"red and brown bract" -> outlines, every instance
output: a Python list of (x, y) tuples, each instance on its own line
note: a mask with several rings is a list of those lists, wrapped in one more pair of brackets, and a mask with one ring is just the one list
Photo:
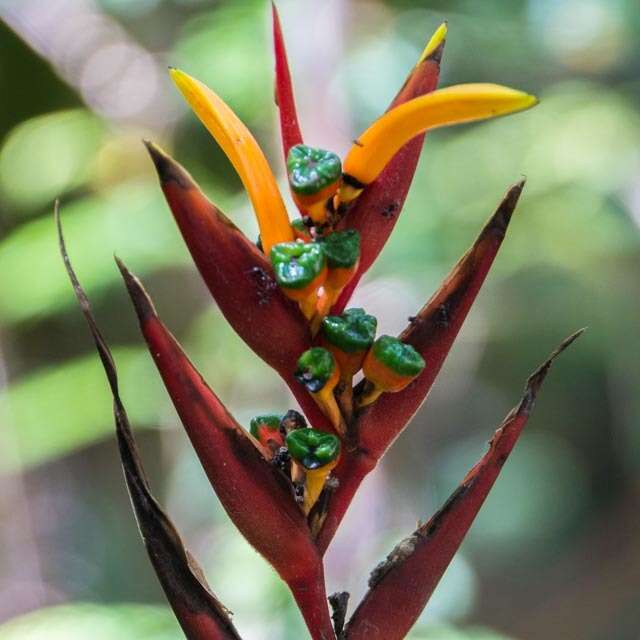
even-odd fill
[[(321, 282), (303, 306), (280, 286), (271, 259), (273, 247), (297, 242), (302, 226), (309, 230), (304, 241), (315, 243), (322, 252), (329, 235), (351, 230), (359, 234), (359, 256), (330, 313), (340, 315), (358, 282), (382, 250), (399, 217), (421, 153), (425, 133), (431, 129), (516, 112), (535, 105), (535, 97), (499, 85), (475, 84), (437, 89), (447, 27), (440, 25), (385, 114), (360, 135), (342, 162), (342, 174), (326, 201), (326, 224), (303, 218), (292, 227), (274, 176), (257, 142), (228, 106), (209, 88), (180, 70), (170, 70), (176, 85), (237, 170), (254, 208), (260, 230), (260, 248), (246, 237), (220, 209), (208, 200), (185, 169), (152, 142), (146, 143), (171, 212), (199, 271), (220, 310), (244, 342), (285, 380), (307, 418), (310, 443), (332, 443), (333, 458), (324, 450), (321, 471), (308, 464), (304, 502), (299, 498), (305, 469), (283, 446), (277, 451), (264, 445), (237, 423), (213, 390), (209, 388), (162, 321), (139, 280), (118, 260), (146, 343), (195, 451), (223, 507), (240, 532), (275, 569), (290, 588), (313, 640), (360, 639), (401, 640), (414, 624), (463, 539), (527, 421), (536, 396), (553, 358), (578, 335), (571, 336), (529, 379), (522, 400), (499, 427), (489, 449), (440, 511), (394, 548), (370, 576), (368, 593), (348, 620), (345, 593), (329, 597), (334, 610), (331, 617), (325, 586), (323, 557), (364, 477), (370, 473), (424, 401), (497, 255), (524, 184), (520, 182), (510, 187), (474, 243), (393, 344), (409, 352), (420, 365), (407, 379), (407, 370), (396, 369), (403, 383), (380, 393), (373, 402), (361, 401), (371, 384), (366, 379), (352, 389), (351, 376), (332, 369), (329, 382), (307, 379), (298, 366), (302, 353), (323, 354), (322, 318), (328, 311)], [(69, 261), (60, 229), (61, 248), (71, 280), (92, 332), (113, 393), (118, 440), (127, 483), (145, 545), (169, 601), (188, 638), (198, 640), (240, 638), (226, 610), (211, 593), (169, 519), (151, 494), (119, 394), (116, 367)], [(275, 44), (275, 88), (285, 160), (292, 148), (303, 144), (280, 21), (273, 6), (273, 32)], [(281, 422), (280, 442), (294, 442), (290, 429), (305, 428), (302, 419)], [(334, 395), (337, 402), (317, 401), (320, 388)], [(399, 366), (393, 355), (379, 366)]]

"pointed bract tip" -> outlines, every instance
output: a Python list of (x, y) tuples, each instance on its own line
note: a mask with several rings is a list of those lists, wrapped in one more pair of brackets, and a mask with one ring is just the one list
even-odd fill
[(155, 166), (160, 182), (165, 183), (172, 181), (177, 182), (182, 188), (187, 188), (194, 182), (185, 169), (178, 164), (172, 157), (156, 144), (149, 140), (143, 139), (143, 143), (147, 149), (150, 156)]
[(193, 86), (197, 81), (193, 78), (183, 71), (175, 67), (169, 67), (169, 74), (172, 80), (178, 89), (186, 99), (189, 92), (193, 90)]
[(189, 83), (189, 81), (193, 82), (196, 80), (190, 77), (187, 73), (176, 67), (169, 67), (169, 73), (173, 81), (178, 87), (183, 92), (183, 87)]
[(161, 149), (158, 145), (148, 139), (143, 139), (142, 141), (146, 148), (157, 169), (160, 174), (161, 172), (161, 167), (166, 164), (169, 159), (168, 154)]
[(534, 405), (537, 394), (541, 386), (555, 359), (586, 331), (586, 326), (575, 332), (563, 340), (560, 344), (550, 355), (547, 360), (534, 371), (528, 379), (525, 388), (525, 392), (518, 408), (518, 413), (529, 413)]
[(118, 256), (114, 256), (115, 261), (120, 271), (137, 314), (141, 323), (148, 319), (157, 315), (154, 305), (139, 279), (128, 269), (124, 263)]
[(448, 26), (445, 20), (436, 30), (428, 42), (418, 62), (418, 65), (428, 59), (432, 59), (439, 63), (440, 61), (448, 30)]
[(527, 177), (523, 175), (520, 180), (512, 185), (511, 189), (517, 189), (521, 192), (526, 184), (527, 178)]
[(512, 184), (508, 189), (505, 195), (504, 200), (516, 200), (513, 204), (514, 208), (525, 186), (526, 182), (526, 178), (523, 177), (518, 181)]

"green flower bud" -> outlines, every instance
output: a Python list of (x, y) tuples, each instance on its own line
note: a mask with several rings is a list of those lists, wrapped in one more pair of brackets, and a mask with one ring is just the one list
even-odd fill
[(340, 453), (340, 440), (334, 435), (310, 428), (306, 428), (293, 431), (288, 434), (286, 440), (286, 445), (292, 458), (301, 464), (307, 469), (312, 470), (323, 466), (336, 460)]
[(360, 255), (360, 233), (354, 230), (334, 232), (322, 239), (322, 244), (327, 260), (328, 267), (331, 269), (353, 267), (359, 259)]
[(410, 345), (402, 342), (397, 338), (387, 335), (383, 335), (376, 340), (372, 348), (373, 356), (380, 362), (397, 374), (402, 376), (411, 377), (417, 376), (425, 367), (425, 362), (421, 355)]
[(350, 353), (362, 351), (369, 349), (374, 340), (377, 327), (377, 319), (373, 316), (366, 314), (364, 309), (358, 308), (347, 309), (341, 316), (328, 316), (323, 319), (322, 326), (323, 335), (330, 344), (345, 352)]
[(272, 414), (267, 414), (254, 417), (250, 422), (250, 433), (260, 441), (260, 436), (259, 431), (260, 427), (267, 427), (269, 431), (278, 432), (279, 430), (282, 417), (280, 415)]
[(331, 377), (335, 370), (335, 361), (330, 351), (320, 347), (314, 347), (304, 352), (300, 357), (297, 364), (297, 368), (294, 374), (296, 378), (306, 387), (309, 392), (316, 393), (320, 391)]
[(290, 148), (287, 159), (287, 171), (291, 188), (295, 193), (308, 196), (316, 194), (339, 180), (342, 172), (341, 159), (334, 153), (300, 144)]
[(278, 285), (286, 289), (302, 289), (311, 283), (319, 276), (326, 264), (326, 259), (321, 247), (315, 243), (287, 242), (277, 244), (272, 247), (270, 254), (271, 260)]

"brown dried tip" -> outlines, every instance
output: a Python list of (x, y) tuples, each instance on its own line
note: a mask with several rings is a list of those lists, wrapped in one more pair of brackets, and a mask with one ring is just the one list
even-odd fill
[(150, 297), (147, 293), (138, 277), (130, 272), (120, 258), (114, 256), (115, 261), (120, 271), (134, 306), (138, 318), (141, 323), (152, 317), (157, 317), (157, 313)]
[(240, 640), (239, 636), (230, 619), (228, 611), (211, 592), (204, 580), (202, 571), (184, 545), (174, 525), (160, 506), (151, 492), (124, 405), (119, 395), (117, 371), (111, 352), (94, 319), (89, 301), (74, 272), (65, 246), (60, 217), (58, 200), (54, 212), (58, 234), (60, 250), (67, 272), (82, 311), (87, 321), (99, 355), (102, 361), (114, 400), (114, 414), (120, 455), (127, 486), (141, 534), (153, 566), (169, 602), (187, 637), (197, 640)]
[(520, 404), (515, 411), (518, 413), (529, 413), (533, 407), (540, 388), (551, 366), (556, 358), (586, 331), (586, 326), (567, 337), (538, 369), (531, 374), (527, 381), (522, 399)]
[(344, 591), (342, 592), (336, 592), (330, 595), (328, 599), (332, 609), (332, 618), (335, 632), (337, 637), (340, 638), (344, 628), (344, 624), (346, 617), (348, 603), (350, 596), (349, 592)]
[(369, 590), (349, 621), (343, 637), (348, 640), (400, 640), (405, 637), (423, 610), (473, 522), (526, 424), (538, 392), (555, 358), (583, 333), (582, 329), (563, 341), (544, 363), (529, 377), (521, 401), (507, 416), (497, 430), (485, 455), (469, 472), (441, 509), (427, 522), (398, 544), (381, 564), (371, 574)]
[(193, 183), (193, 179), (184, 168), (177, 163), (157, 145), (151, 141), (144, 139), (143, 141), (156, 168), (161, 183), (174, 181), (183, 188), (189, 188)]

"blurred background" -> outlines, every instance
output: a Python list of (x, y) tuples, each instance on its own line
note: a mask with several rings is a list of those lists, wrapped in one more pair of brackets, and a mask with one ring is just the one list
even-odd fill
[[(475, 81), (498, 82), (536, 93), (542, 102), (535, 110), (497, 121), (430, 133), (410, 197), (393, 237), (355, 299), (379, 317), (382, 332), (396, 332), (429, 296), (473, 239), (509, 184), (526, 175), (528, 183), (500, 255), (429, 399), (377, 471), (367, 479), (328, 555), (329, 590), (350, 590), (354, 607), (365, 590), (368, 573), (393, 545), (438, 507), (484, 450), (495, 427), (518, 399), (526, 377), (562, 338), (586, 324), (588, 332), (558, 363), (549, 377), (529, 425), (466, 541), (410, 637), (414, 640), (637, 640), (640, 636), (640, 428), (640, 342), (637, 338), (640, 304), (640, 16), (636, 0), (322, 0), (279, 0), (306, 141), (344, 154), (352, 139), (383, 111), (440, 21), (450, 22), (441, 85)], [(253, 414), (294, 406), (284, 386), (237, 338), (208, 296), (171, 218), (140, 140), (148, 136), (169, 150), (252, 238), (257, 234), (245, 193), (219, 149), (179, 99), (166, 74), (166, 64), (177, 65), (211, 85), (249, 125), (283, 180), (273, 89), (269, 5), (261, 0), (0, 0), (0, 639), (176, 639), (181, 637), (143, 550), (126, 495), (114, 441), (111, 401), (101, 368), (58, 256), (52, 216), (53, 199), (60, 195), (70, 255), (115, 353), (127, 404), (154, 487), (246, 638), (297, 640), (308, 636), (284, 586), (234, 529), (214, 497), (144, 347), (112, 258), (114, 251), (144, 278), (161, 314), (218, 394), (245, 425)]]

